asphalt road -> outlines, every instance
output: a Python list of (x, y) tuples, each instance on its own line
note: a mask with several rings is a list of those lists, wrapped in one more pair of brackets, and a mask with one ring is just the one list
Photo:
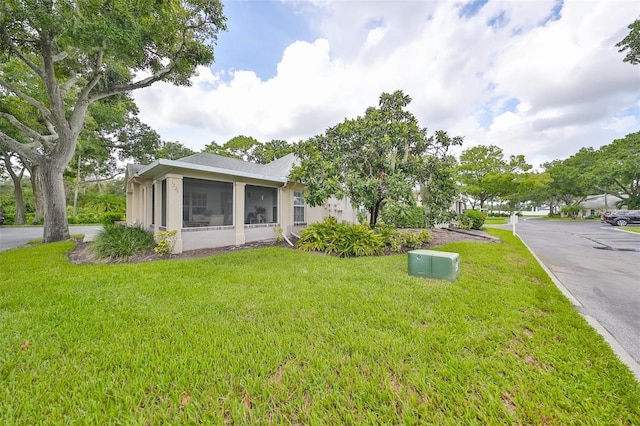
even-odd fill
[[(29, 241), (44, 237), (43, 236), (43, 227), (18, 227), (20, 228), (6, 227), (2, 226), (0, 229), (0, 251), (1, 251), (24, 246)], [(92, 226), (82, 225), (80, 226), (70, 226), (69, 229), (71, 234), (84, 234), (86, 239), (87, 236), (94, 235), (103, 227), (101, 226)]]
[(520, 237), (581, 305), (578, 309), (581, 313), (593, 317), (605, 328), (636, 362), (640, 364), (640, 234), (625, 232), (616, 227), (595, 221), (552, 221), (536, 219), (520, 220), (516, 227), (516, 232)]

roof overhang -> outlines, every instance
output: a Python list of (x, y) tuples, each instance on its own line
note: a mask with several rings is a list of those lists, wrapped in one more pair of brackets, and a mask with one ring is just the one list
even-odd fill
[(277, 177), (252, 173), (215, 167), (182, 162), (178, 160), (158, 159), (138, 171), (135, 176), (152, 179), (169, 173), (176, 172), (181, 173), (176, 169), (215, 173), (235, 177), (239, 177), (262, 180), (273, 182), (284, 183), (288, 182), (288, 177)]

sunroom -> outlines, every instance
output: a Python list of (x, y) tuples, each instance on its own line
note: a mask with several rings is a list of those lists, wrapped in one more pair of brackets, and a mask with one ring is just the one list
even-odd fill
[(275, 238), (277, 227), (287, 234), (301, 228), (310, 220), (322, 220), (322, 209), (312, 209), (305, 205), (303, 195), (304, 187), (288, 180), (288, 175), (295, 159), (292, 154), (265, 165), (261, 165), (211, 154), (202, 153), (178, 160), (159, 159), (147, 166), (127, 165), (127, 220), (145, 227), (153, 232), (168, 230), (177, 230), (174, 249), (176, 253), (186, 250), (234, 245)]

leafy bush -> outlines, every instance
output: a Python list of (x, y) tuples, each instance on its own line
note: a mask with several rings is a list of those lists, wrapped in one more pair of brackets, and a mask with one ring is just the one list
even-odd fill
[(169, 257), (173, 253), (173, 249), (175, 244), (175, 237), (177, 234), (177, 230), (172, 230), (170, 231), (160, 231), (155, 235), (158, 240), (158, 242), (154, 250), (158, 254)]
[(571, 206), (563, 206), (561, 209), (561, 213), (565, 214), (573, 219), (576, 219), (580, 212), (583, 210), (581, 206), (573, 205)]
[(471, 229), (473, 224), (472, 218), (464, 214), (452, 213), (450, 217), (451, 217), (450, 222), (450, 227), (461, 229)]
[(3, 212), (4, 221), (4, 225), (13, 225), (15, 222), (15, 213), (13, 212)]
[(425, 228), (425, 211), (423, 206), (410, 206), (403, 204), (392, 202), (385, 203), (385, 205), (381, 214), (381, 217), (384, 222), (392, 225), (397, 228)]
[(471, 219), (471, 229), (475, 229), (477, 230), (481, 229), (484, 224), (486, 217), (484, 213), (478, 210), (467, 210), (464, 212), (464, 216)]
[(397, 231), (394, 226), (379, 221), (374, 229), (362, 224), (352, 225), (345, 222), (339, 223), (334, 217), (329, 217), (324, 222), (312, 224), (302, 231), (301, 237), (295, 245), (300, 249), (306, 251), (318, 251), (343, 257), (366, 256), (381, 254), (385, 248), (394, 252), (400, 252), (404, 249), (413, 249), (421, 247), (432, 239), (431, 234), (425, 228), (419, 232), (408, 231), (404, 232)]
[(155, 241), (152, 233), (140, 227), (127, 227), (111, 225), (107, 225), (96, 235), (95, 239), (90, 245), (91, 250), (99, 258), (108, 258), (127, 259), (139, 251), (151, 249), (155, 246)]
[(358, 224), (352, 225), (345, 222), (339, 223), (335, 218), (330, 216), (323, 222), (310, 225), (301, 232), (301, 238), (297, 241), (296, 246), (300, 249), (306, 251), (317, 251), (324, 252), (328, 254), (335, 254), (342, 257), (365, 256), (381, 254), (384, 246), (384, 238), (380, 235), (376, 233), (367, 225)]
[(112, 225), (117, 221), (121, 221), (123, 217), (122, 213), (117, 213), (107, 212), (102, 215), (102, 224), (105, 226)]

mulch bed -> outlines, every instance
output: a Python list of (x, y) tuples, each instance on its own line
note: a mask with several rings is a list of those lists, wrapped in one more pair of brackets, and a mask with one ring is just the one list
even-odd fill
[[(88, 244), (84, 242), (77, 242), (74, 250), (68, 253), (68, 257), (72, 263), (91, 263), (95, 264), (120, 263), (139, 263), (166, 259), (168, 258), (157, 254), (152, 250), (143, 251), (126, 260), (118, 259), (96, 259), (88, 248)], [(432, 236), (432, 240), (421, 248), (426, 249), (454, 242), (476, 241), (489, 242), (498, 242), (496, 238), (489, 235), (484, 231), (447, 229), (434, 229), (429, 231)], [(270, 240), (245, 244), (240, 246), (232, 246), (185, 251), (179, 254), (172, 255), (169, 259), (186, 259), (207, 257), (219, 254), (251, 249), (267, 247), (277, 247), (275, 246), (294, 249), (285, 242), (278, 243), (274, 240)], [(396, 252), (390, 252), (386, 254), (399, 254)]]

